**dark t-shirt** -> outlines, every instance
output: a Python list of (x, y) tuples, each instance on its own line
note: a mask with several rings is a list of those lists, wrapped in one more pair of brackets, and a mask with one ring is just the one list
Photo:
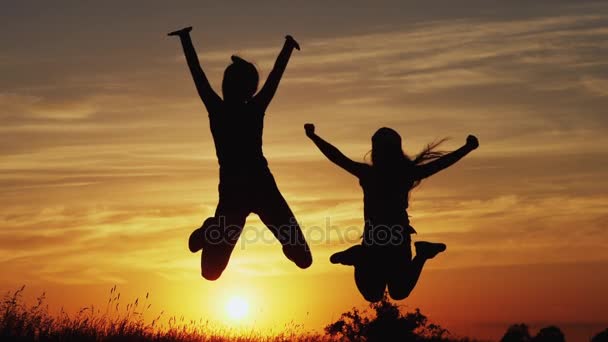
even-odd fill
[(227, 103), (223, 101), (219, 102), (209, 110), (210, 126), (220, 167), (220, 175), (253, 175), (268, 171), (267, 162), (263, 154), (262, 145), (263, 128), (265, 115), (264, 110), (253, 102), (245, 103)]
[(358, 176), (364, 195), (364, 215), (366, 228), (382, 225), (391, 227), (400, 225), (404, 227), (404, 232), (411, 234), (416, 232), (410, 225), (407, 212), (408, 204), (408, 195), (414, 183), (414, 176), (407, 173), (401, 172), (388, 173), (379, 171), (373, 167), (367, 165)]

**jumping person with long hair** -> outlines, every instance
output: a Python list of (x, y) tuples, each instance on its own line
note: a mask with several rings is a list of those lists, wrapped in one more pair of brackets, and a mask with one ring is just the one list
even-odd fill
[(384, 127), (376, 131), (372, 138), (371, 165), (354, 161), (348, 158), (335, 147), (317, 135), (313, 124), (305, 124), (305, 133), (329, 160), (358, 178), (364, 194), (364, 215), (365, 223), (362, 243), (332, 255), (329, 260), (335, 264), (355, 266), (355, 281), (359, 290), (366, 300), (373, 302), (380, 301), (383, 297), (387, 286), (390, 297), (397, 300), (407, 298), (415, 286), (426, 261), (447, 249), (445, 243), (415, 242), (416, 256), (412, 259), (410, 235), (416, 232), (410, 225), (407, 211), (410, 191), (424, 179), (452, 165), (479, 146), (478, 139), (472, 135), (468, 136), (466, 144), (454, 152), (448, 153), (434, 151), (442, 141), (430, 145), (414, 158), (408, 157), (402, 150), (401, 137), (395, 130)]
[(215, 93), (202, 69), (190, 37), (191, 26), (168, 34), (180, 38), (187, 62), (198, 93), (209, 115), (210, 126), (220, 167), (219, 200), (214, 216), (206, 219), (201, 227), (193, 231), (189, 239), (189, 248), (193, 253), (202, 250), (201, 263), (201, 274), (205, 279), (214, 280), (220, 276), (227, 265), (235, 245), (241, 233), (247, 217), (251, 213), (256, 213), (282, 244), (283, 254), (301, 268), (308, 268), (312, 263), (312, 256), (303, 234), (290, 208), (280, 192), (270, 171), (262, 150), (262, 137), (265, 112), (275, 93), (293, 50), (300, 49), (298, 44), (291, 36), (287, 36), (284, 45), (266, 82), (257, 94), (259, 75), (253, 64), (237, 56), (232, 56), (232, 63), (225, 70), (222, 85), (223, 99)]

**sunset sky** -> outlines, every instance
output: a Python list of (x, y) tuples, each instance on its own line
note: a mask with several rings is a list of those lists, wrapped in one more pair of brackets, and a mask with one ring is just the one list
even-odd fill
[[(481, 147), (452, 168), (428, 180), (413, 192), (409, 213), (419, 234), (413, 240), (445, 241), (449, 250), (429, 263), (411, 297), (399, 303), (406, 309), (417, 308), (456, 335), (498, 339), (510, 323), (525, 322), (537, 327), (555, 323), (571, 336), (588, 336), (608, 326), (608, 228), (608, 114), (608, 3), (600, 1), (447, 1), (193, 1), (22, 1), (4, 2), (0, 15), (0, 289), (4, 292), (25, 284), (31, 297), (45, 290), (52, 306), (74, 309), (89, 304), (104, 304), (114, 284), (127, 300), (150, 292), (153, 310), (276, 331), (292, 320), (316, 331), (354, 306), (366, 307), (353, 282), (352, 269), (329, 264), (328, 256), (356, 242), (362, 228), (362, 193), (356, 179), (329, 163), (304, 135), (303, 123), (315, 122), (318, 134), (361, 162), (371, 147), (370, 137), (377, 128), (388, 125), (401, 133), (405, 151), (413, 155), (434, 139), (449, 137), (444, 149), (458, 149), (470, 132), (479, 137)], [(223, 70), (235, 53), (255, 63), (265, 80), (287, 33), (297, 38), (303, 50), (294, 53), (265, 121), (264, 151), (278, 184), (308, 236), (315, 262), (311, 268), (302, 271), (289, 262), (254, 214), (224, 274), (216, 283), (200, 278), (199, 257), (187, 251), (187, 235), (213, 213), (217, 200), (217, 164), (207, 116), (190, 78), (178, 40), (166, 37), (167, 31), (193, 25), (192, 37), (210, 81), (219, 92)], [(223, 310), (235, 293), (249, 304), (249, 315), (232, 321)]]

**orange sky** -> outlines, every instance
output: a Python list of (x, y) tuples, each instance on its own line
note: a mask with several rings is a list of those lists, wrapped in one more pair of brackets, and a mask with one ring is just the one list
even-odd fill
[[(223, 308), (231, 292), (239, 292), (250, 301), (249, 323), (264, 329), (278, 329), (291, 320), (316, 330), (353, 306), (364, 306), (348, 268), (330, 265), (328, 255), (353, 243), (340, 243), (338, 233), (325, 234), (328, 224), (355, 237), (362, 227), (362, 194), (356, 180), (326, 161), (303, 134), (302, 124), (314, 121), (319, 134), (359, 161), (370, 148), (370, 135), (380, 126), (390, 126), (402, 133), (405, 151), (413, 154), (436, 138), (451, 137), (444, 148), (458, 148), (470, 132), (478, 135), (482, 147), (454, 167), (430, 179), (413, 192), (410, 212), (420, 240), (445, 241), (449, 251), (429, 263), (413, 295), (401, 304), (421, 311), (457, 334), (497, 338), (510, 323), (557, 324), (573, 334), (588, 335), (608, 326), (608, 297), (602, 285), (608, 282), (607, 215), (608, 204), (606, 115), (608, 100), (608, 6), (597, 1), (550, 1), (503, 3), (464, 1), (455, 9), (449, 1), (424, 2), (398, 1), (330, 3), (311, 1), (293, 8), (282, 8), (280, 2), (229, 2), (220, 7), (203, 1), (187, 1), (174, 8), (161, 1), (92, 4), (64, 1), (46, 5), (26, 0), (2, 11), (0, 66), (0, 259), (3, 291), (27, 284), (32, 294), (47, 289), (50, 302), (72, 308), (106, 301), (108, 289), (116, 283), (127, 299), (151, 292), (154, 308), (224, 321)], [(165, 32), (186, 25), (194, 25), (193, 39), (211, 82), (218, 90), (222, 73), (233, 52), (255, 62), (265, 78), (287, 32), (298, 39), (303, 51), (294, 54), (265, 122), (265, 152), (276, 180), (309, 237), (315, 260), (310, 270), (299, 270), (284, 258), (277, 243), (261, 237), (265, 230), (254, 215), (222, 279), (212, 283), (199, 278), (199, 258), (186, 250), (186, 238), (212, 212), (217, 202), (217, 166), (206, 115), (194, 90), (177, 41), (164, 37)]]

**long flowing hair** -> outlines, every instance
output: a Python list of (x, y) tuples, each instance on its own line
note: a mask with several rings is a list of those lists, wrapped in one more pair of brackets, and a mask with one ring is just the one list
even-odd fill
[[(410, 159), (404, 152), (404, 157), (411, 160), (412, 165), (417, 166), (422, 165), (440, 158), (441, 157), (448, 153), (448, 152), (436, 149), (443, 143), (449, 139), (447, 138), (443, 138), (434, 141), (426, 145), (424, 149), (415, 156), (414, 159)], [(416, 179), (412, 188), (417, 186), (421, 183), (421, 179)]]
[[(413, 167), (426, 164), (439, 158), (448, 153), (437, 149), (447, 138), (437, 140), (426, 145), (422, 151), (412, 158), (403, 151), (401, 143), (401, 137), (398, 132), (390, 128), (382, 127), (375, 132), (372, 139), (371, 162), (372, 166), (381, 168), (386, 172), (393, 174), (402, 174), (412, 170)], [(415, 179), (410, 190), (419, 185), (421, 181), (420, 179)]]

